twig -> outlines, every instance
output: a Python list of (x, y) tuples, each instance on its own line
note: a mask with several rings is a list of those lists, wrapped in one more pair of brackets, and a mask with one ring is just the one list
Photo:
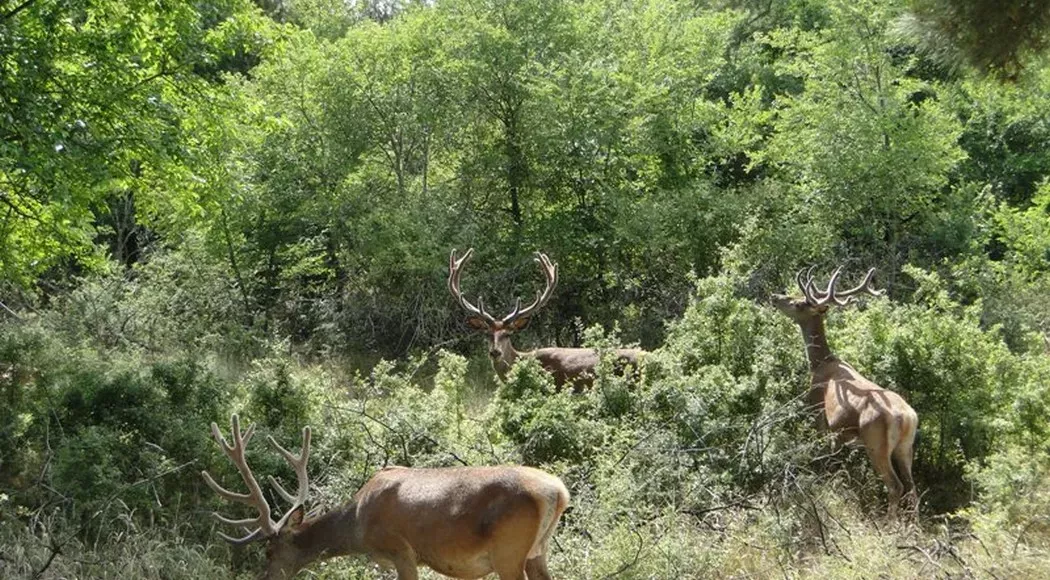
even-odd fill
[(759, 510), (761, 508), (752, 504), (747, 498), (736, 501), (712, 507), (700, 509), (691, 508), (680, 510), (681, 513), (692, 515), (698, 518), (709, 513), (735, 508), (741, 507), (748, 510)]
[[(916, 551), (925, 557), (928, 562), (935, 567), (940, 570), (941, 566), (937, 563), (927, 551), (918, 546), (910, 545), (899, 545), (896, 547), (900, 550), (908, 550), (908, 549)], [(926, 566), (924, 564), (923, 568)], [(921, 574), (921, 568), (920, 571)]]
[[(1036, 516), (1021, 530), (1016, 539), (1012, 551), (1012, 556), (1016, 556), (1019, 545), (1024, 536), (1031, 527), (1037, 523), (1039, 523), (1048, 519), (1044, 516)], [(987, 548), (984, 549), (987, 553)]]
[(638, 538), (638, 545), (634, 555), (630, 562), (627, 562), (622, 565), (615, 571), (601, 578), (601, 580), (607, 580), (615, 577), (634, 567), (638, 562), (644, 548), (644, 539), (640, 533), (635, 529), (632, 528), (632, 533)]
[(0, 307), (5, 311), (11, 316), (17, 320), (21, 321), (22, 317), (15, 312), (4, 303), (0, 300)]
[(61, 550), (64, 544), (56, 546), (53, 544), (48, 547), (52, 550), (48, 558), (41, 568), (41, 569), (34, 573), (32, 577), (35, 580), (41, 577), (49, 568), (57, 557), (57, 556), (61, 554)]
[(812, 494), (806, 493), (806, 498), (809, 502), (812, 509), (813, 516), (817, 523), (817, 528), (820, 540), (826, 555), (832, 555), (828, 546), (824, 523), (820, 515), (819, 511)]
[(31, 5), (35, 0), (25, 0), (24, 2), (6, 13), (0, 14), (0, 22), (6, 21), (12, 18), (25, 9)]
[(91, 522), (108, 510), (109, 505), (118, 500), (120, 495), (132, 488), (141, 485), (150, 483), (173, 473), (177, 472), (190, 465), (194, 464), (198, 461), (195, 459), (164, 471), (120, 487), (103, 502), (101, 507), (85, 520), (75, 529), (59, 541), (52, 540), (48, 547), (51, 552), (47, 560), (40, 569), (31, 576), (33, 580), (40, 578), (49, 568), (57, 557), (62, 554), (62, 549), (75, 537), (81, 534)]
[[(461, 458), (454, 452), (446, 448), (443, 450), (451, 456), (451, 457), (464, 466), (469, 466), (470, 464), (466, 461)], [(424, 434), (419, 435), (440, 448), (444, 447), (442, 444), (428, 435)]]

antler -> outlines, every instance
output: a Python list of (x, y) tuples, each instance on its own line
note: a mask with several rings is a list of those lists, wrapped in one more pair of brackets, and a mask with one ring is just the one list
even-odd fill
[(843, 306), (849, 304), (853, 296), (862, 291), (874, 296), (879, 296), (885, 293), (885, 290), (876, 290), (872, 284), (875, 268), (870, 269), (860, 284), (851, 289), (839, 292), (835, 287), (842, 270), (842, 266), (837, 267), (833, 272), (826, 288), (822, 291), (815, 287), (812, 273), (816, 266), (812, 266), (808, 269), (800, 270), (796, 275), (796, 280), (808, 303), (813, 306), (820, 306), (832, 302)]
[(271, 475), (270, 482), (284, 499), (293, 503), (293, 507), (275, 523), (271, 518), (271, 509), (259, 485), (246, 461), (244, 453), (247, 444), (255, 433), (255, 424), (250, 425), (242, 435), (238, 415), (233, 414), (231, 418), (231, 436), (234, 444), (228, 444), (215, 422), (211, 424), (212, 435), (225, 453), (235, 465), (248, 489), (248, 494), (243, 494), (230, 491), (217, 484), (207, 471), (201, 471), (202, 476), (209, 487), (225, 499), (255, 507), (260, 514), (255, 518), (235, 519), (227, 518), (217, 513), (213, 513), (214, 517), (223, 523), (239, 526), (257, 525), (255, 529), (242, 538), (235, 538), (219, 532), (222, 538), (233, 544), (239, 545), (275, 535), (286, 523), (296, 507), (304, 505), (308, 495), (309, 487), (306, 467), (308, 462), (311, 433), (310, 427), (303, 428), (303, 445), (299, 456), (294, 455), (276, 442), (271, 436), (270, 441), (295, 470), (298, 480), (298, 496), (292, 496)]
[(463, 267), (473, 254), (473, 248), (469, 248), (461, 258), (456, 258), (457, 251), (453, 249), (450, 256), (449, 270), (448, 289), (466, 311), (471, 314), (477, 315), (482, 317), (491, 324), (496, 322), (495, 318), (485, 311), (483, 305), (483, 301), (479, 295), (478, 306), (474, 306), (464, 297), (460, 288), (460, 276)]
[[(546, 304), (552, 295), (558, 280), (557, 264), (553, 263), (546, 254), (537, 252), (535, 260), (540, 266), (546, 281), (546, 285), (543, 291), (537, 292), (535, 300), (528, 306), (522, 309), (520, 297), (516, 298), (515, 307), (509, 314), (500, 320), (502, 324), (507, 324), (516, 319), (532, 315), (534, 311)], [(474, 249), (470, 248), (461, 258), (456, 258), (457, 253), (454, 248), (450, 256), (448, 288), (451, 293), (468, 313), (482, 317), (491, 324), (495, 323), (496, 319), (484, 310), (483, 300), (479, 295), (477, 307), (473, 305), (464, 297), (460, 287), (460, 279), (462, 268), (472, 255)]]
[(295, 507), (305, 505), (309, 492), (309, 483), (307, 469), (311, 436), (311, 431), (309, 426), (302, 429), (303, 445), (298, 456), (294, 455), (278, 443), (272, 436), (267, 437), (270, 442), (293, 468), (296, 474), (298, 483), (297, 494), (294, 496), (285, 490), (273, 476), (268, 477), (271, 484), (281, 497), (292, 504), (292, 507), (282, 518), (278, 523), (278, 530), (282, 527)]
[(540, 266), (545, 278), (545, 287), (543, 291), (537, 292), (536, 297), (532, 304), (522, 309), (520, 297), (516, 299), (515, 307), (512, 312), (503, 318), (502, 321), (505, 325), (518, 318), (532, 315), (534, 311), (543, 306), (549, 301), (557, 284), (558, 278), (557, 264), (553, 263), (546, 254), (537, 252), (535, 260)]

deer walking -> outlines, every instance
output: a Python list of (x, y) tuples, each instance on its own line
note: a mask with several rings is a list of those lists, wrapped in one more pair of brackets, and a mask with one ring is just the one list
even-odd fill
[(536, 469), (517, 466), (416, 469), (400, 467), (384, 468), (365, 483), (349, 502), (322, 515), (305, 514), (304, 507), (309, 491), (307, 468), (310, 446), (310, 427), (304, 428), (302, 450), (297, 456), (279, 445), (271, 436), (270, 442), (295, 470), (298, 481), (298, 494), (290, 494), (271, 476), (270, 481), (276, 492), (293, 506), (275, 523), (271, 518), (271, 509), (244, 456), (245, 447), (255, 432), (254, 424), (242, 433), (237, 415), (231, 416), (231, 445), (213, 422), (211, 428), (215, 440), (237, 468), (249, 493), (234, 493), (219, 486), (205, 470), (201, 473), (208, 486), (228, 501), (245, 504), (258, 510), (258, 517), (237, 520), (214, 514), (222, 523), (255, 528), (241, 539), (219, 534), (234, 545), (266, 540), (266, 568), (257, 578), (271, 580), (288, 579), (313, 562), (351, 554), (364, 554), (382, 565), (396, 569), (398, 580), (418, 580), (418, 567), (423, 564), (451, 578), (476, 579), (495, 572), (500, 580), (551, 580), (546, 561), (550, 540), (569, 501), (569, 492), (558, 477)]
[(828, 344), (824, 324), (824, 317), (831, 304), (846, 306), (860, 291), (877, 297), (885, 293), (871, 286), (875, 268), (870, 269), (860, 284), (846, 291), (838, 291), (836, 287), (842, 268), (837, 268), (833, 273), (826, 289), (822, 291), (814, 287), (812, 268), (798, 272), (796, 281), (803, 294), (802, 300), (779, 294), (772, 295), (771, 300), (775, 307), (798, 324), (804, 339), (813, 383), (808, 395), (808, 403), (823, 412), (818, 415), (818, 429), (840, 433), (840, 441), (861, 440), (875, 469), (887, 487), (889, 494), (888, 515), (894, 519), (902, 496), (908, 500), (909, 508), (917, 510), (918, 500), (912, 476), (913, 445), (918, 424), (917, 414), (899, 394), (883, 388), (864, 377), (849, 365), (833, 354)]
[[(595, 368), (600, 361), (598, 350), (589, 348), (550, 347), (527, 351), (517, 351), (510, 340), (513, 334), (527, 327), (532, 315), (549, 301), (557, 284), (558, 278), (557, 264), (553, 263), (546, 254), (537, 252), (535, 260), (539, 265), (545, 278), (545, 287), (530, 305), (522, 308), (520, 298), (516, 299), (514, 310), (499, 320), (485, 310), (483, 299), (479, 297), (476, 306), (467, 300), (460, 289), (460, 279), (463, 267), (473, 254), (472, 248), (457, 259), (457, 252), (453, 249), (450, 257), (448, 287), (450, 292), (468, 314), (466, 322), (470, 328), (486, 333), (489, 338), (489, 354), (494, 368), (501, 380), (505, 380), (507, 374), (517, 359), (524, 357), (536, 358), (542, 367), (552, 374), (556, 385), (561, 386), (568, 384), (579, 390), (588, 387), (593, 383)], [(619, 370), (628, 365), (636, 365), (645, 351), (638, 349), (616, 349), (615, 353)]]

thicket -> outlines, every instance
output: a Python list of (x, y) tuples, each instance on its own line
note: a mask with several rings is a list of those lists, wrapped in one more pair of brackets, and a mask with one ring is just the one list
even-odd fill
[[(1006, 85), (928, 57), (917, 38), (902, 35), (907, 2), (816, 0), (761, 2), (447, 0), (435, 3), (305, 1), (162, 3), (107, 0), (33, 0), (0, 10), (0, 498), (0, 575), (7, 577), (216, 577), (253, 570), (262, 554), (220, 546), (209, 511), (229, 511), (199, 479), (203, 468), (231, 486), (237, 477), (207, 434), (234, 411), (291, 447), (305, 424), (314, 427), (313, 499), (326, 507), (344, 500), (381, 465), (532, 464), (562, 476), (574, 495), (550, 563), (557, 577), (858, 577), (1040, 577), (1050, 565), (1050, 184), (1050, 71), (1035, 58)], [(861, 450), (835, 452), (800, 410), (808, 376), (799, 330), (765, 303), (768, 293), (786, 289), (796, 268), (812, 262), (858, 274), (873, 266), (890, 295), (829, 313), (830, 346), (873, 381), (902, 393), (921, 416), (915, 470), (923, 511), (916, 526), (895, 527), (881, 520), (885, 495)], [(524, 361), (500, 384), (444, 285), (449, 250), (477, 248), (463, 290), (496, 308), (542, 283), (529, 257), (540, 249), (559, 263), (561, 285), (516, 345), (587, 345), (604, 350), (635, 342), (650, 350), (637, 378), (618, 377), (604, 364), (593, 389), (581, 394), (559, 391), (534, 362)], [(248, 455), (258, 474), (294, 476), (258, 437)], [(319, 577), (376, 577), (369, 564), (351, 559), (315, 568)]]
[[(1049, 462), (1046, 458), (1050, 363), (1037, 343), (1027, 352), (1011, 353), (997, 333), (982, 329), (975, 309), (950, 301), (937, 277), (913, 269), (925, 297), (905, 305), (882, 299), (834, 314), (829, 332), (839, 351), (872, 378), (904, 394), (920, 412), (924, 432), (916, 453), (916, 475), (926, 517), (954, 513), (929, 531), (902, 528), (890, 539), (877, 532), (886, 498), (862, 451), (831, 454), (831, 441), (814, 434), (799, 400), (807, 379), (800, 340), (793, 325), (769, 307), (738, 296), (747, 279), (722, 276), (699, 280), (685, 315), (669, 327), (666, 345), (648, 356), (637, 379), (617, 376), (603, 366), (593, 389), (581, 395), (558, 389), (533, 360), (518, 365), (494, 394), (472, 385), (466, 358), (441, 350), (434, 365), (423, 360), (379, 363), (368, 373), (345, 374), (341, 366), (306, 364), (281, 342), (240, 370), (218, 357), (98, 348), (99, 342), (63, 332), (80, 321), (68, 311), (57, 325), (43, 317), (4, 329), (0, 344), (12, 371), (5, 375), (4, 487), (3, 526), (6, 570), (26, 577), (46, 567), (55, 576), (101, 576), (131, 573), (152, 577), (223, 575), (225, 549), (215, 544), (211, 509), (229, 510), (198, 479), (202, 468), (231, 483), (238, 477), (208, 437), (208, 424), (236, 411), (288, 445), (296, 445), (302, 425), (315, 426), (312, 476), (318, 505), (338, 505), (382, 465), (440, 466), (521, 463), (542, 466), (564, 478), (574, 496), (552, 565), (565, 577), (596, 577), (618, 571), (632, 578), (726, 573), (764, 575), (786, 565), (804, 574), (863, 574), (855, 558), (867, 550), (895, 551), (894, 540), (916, 548), (901, 561), (870, 554), (887, 573), (913, 573), (918, 565), (976, 574), (1032, 576), (1046, 564)], [(248, 456), (258, 476), (295, 477), (267, 445), (255, 445)], [(352, 560), (325, 565), (320, 574), (365, 574), (371, 566)], [(587, 343), (606, 350), (620, 341), (595, 327), (587, 332)]]

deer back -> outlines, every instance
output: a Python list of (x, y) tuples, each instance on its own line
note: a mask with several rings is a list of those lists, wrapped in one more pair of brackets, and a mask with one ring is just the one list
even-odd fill
[(486, 564), (486, 555), (499, 543), (522, 544), (531, 556), (544, 549), (544, 544), (568, 504), (570, 494), (559, 478), (537, 469), (520, 466), (421, 469), (393, 467), (380, 471), (363, 486), (356, 495), (357, 521), (362, 550), (381, 561), (384, 554), (397, 554), (408, 545), (420, 562), (441, 573), (455, 577), (478, 577), (491, 572), (491, 564)]
[[(593, 383), (595, 369), (600, 361), (599, 351), (592, 348), (581, 348), (552, 347), (538, 349), (527, 354), (536, 357), (543, 368), (552, 374), (556, 385), (561, 386), (570, 383), (578, 388), (586, 387)], [(638, 349), (615, 349), (616, 358), (614, 372), (621, 374), (627, 366), (637, 365), (645, 351)]]

